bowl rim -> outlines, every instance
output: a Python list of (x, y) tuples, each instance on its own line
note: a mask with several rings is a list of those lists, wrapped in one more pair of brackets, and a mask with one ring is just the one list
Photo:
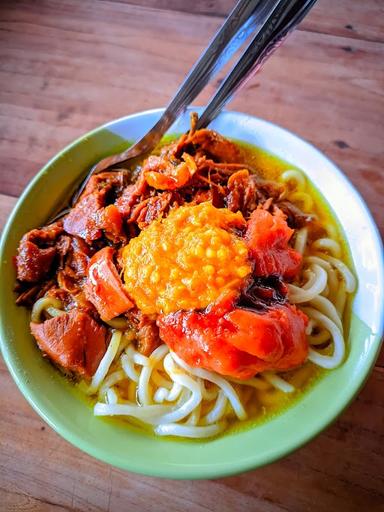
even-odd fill
[[(125, 470), (132, 471), (149, 476), (178, 479), (191, 479), (214, 478), (229, 476), (260, 467), (286, 456), (307, 443), (335, 421), (340, 414), (348, 407), (364, 385), (370, 375), (380, 351), (384, 328), (384, 287), (381, 285), (379, 299), (381, 305), (379, 309), (381, 313), (378, 323), (378, 329), (373, 338), (374, 348), (366, 359), (364, 368), (359, 377), (350, 387), (345, 399), (341, 404), (337, 402), (327, 416), (321, 419), (298, 440), (279, 450), (265, 455), (261, 462), (257, 460), (257, 456), (251, 457), (245, 461), (233, 461), (229, 464), (214, 465), (206, 467), (190, 467), (184, 465), (182, 471), (180, 465), (176, 468), (158, 469), (154, 466), (140, 467), (129, 461), (123, 463), (107, 455), (85, 439), (53, 420), (48, 412), (41, 407), (35, 397), (31, 395), (27, 384), (20, 376), (8, 346), (2, 313), (0, 309), (0, 345), (1, 353), (8, 369), (20, 391), (32, 407), (43, 419), (54, 430), (66, 440), (95, 458)], [(97, 127), (76, 139), (53, 156), (30, 181), (18, 199), (5, 225), (0, 242), (0, 261), (2, 260), (7, 238), (12, 229), (14, 219), (27, 196), (55, 161), (82, 142), (100, 131), (113, 127), (127, 120), (133, 120), (144, 116), (163, 113), (164, 107), (142, 111), (115, 119)], [(365, 213), (380, 261), (379, 273), (384, 280), (384, 249), (378, 228), (366, 203), (349, 179), (334, 162), (312, 144), (289, 130), (269, 121), (245, 113), (234, 111), (222, 111), (245, 121), (251, 119), (279, 129), (308, 147), (313, 152), (321, 156), (343, 182), (350, 192), (360, 203)], [(202, 111), (202, 107), (190, 107), (188, 111)]]

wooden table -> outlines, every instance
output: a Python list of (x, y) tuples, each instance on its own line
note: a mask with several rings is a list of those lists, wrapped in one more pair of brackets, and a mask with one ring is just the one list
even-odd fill
[[(0, 148), (1, 152), (0, 221), (4, 223), (18, 195), (43, 164), (66, 144), (85, 132), (113, 118), (166, 104), (190, 67), (230, 9), (232, 1), (133, 0), (107, 1), (99, 0), (1, 1), (0, 8)], [(44, 424), (19, 393), (4, 364), (0, 363), (1, 408), (0, 423), (0, 509), (42, 511), (96, 510), (125, 511), (266, 511), (384, 511), (384, 395), (384, 358), (382, 354), (363, 391), (336, 423), (313, 441), (292, 455), (267, 467), (238, 476), (210, 481), (173, 481), (150, 478), (124, 472), (97, 461), (71, 446)], [(380, 228), (384, 232), (383, 169), (384, 87), (384, 1), (320, 0), (309, 17), (232, 103), (229, 107), (271, 120), (307, 138), (339, 164), (365, 198)], [(212, 87), (197, 102), (203, 104), (212, 92)]]

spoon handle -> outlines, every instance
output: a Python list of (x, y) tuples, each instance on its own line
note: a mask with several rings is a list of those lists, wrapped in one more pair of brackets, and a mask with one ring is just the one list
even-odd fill
[(226, 104), (232, 97), (251, 77), (255, 73), (260, 69), (276, 48), (280, 46), (286, 37), (297, 25), (301, 21), (316, 2), (318, 0), (284, 0), (279, 3), (266, 23), (254, 37), (242, 56), (224, 80), (210, 101), (197, 123), (197, 128), (201, 128), (207, 126), (220, 112)]

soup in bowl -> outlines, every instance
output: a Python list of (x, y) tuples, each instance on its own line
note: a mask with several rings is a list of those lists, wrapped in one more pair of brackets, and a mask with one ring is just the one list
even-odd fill
[[(4, 266), (9, 266), (2, 296), (8, 320), (3, 333), (3, 354), (18, 384), (28, 399), (56, 430), (82, 449), (112, 464), (139, 472), (169, 477), (200, 478), (229, 474), (262, 465), (287, 453), (323, 429), (351, 400), (371, 368), (380, 343), (382, 299), (381, 247), (377, 232), (363, 202), (342, 174), (317, 150), (283, 129), (239, 113), (222, 113), (210, 130), (195, 130), (193, 122), (187, 135), (168, 137), (154, 153), (134, 163), (129, 170), (102, 173), (92, 178), (73, 208), (57, 221), (47, 224), (47, 219), (62, 206), (81, 175), (98, 159), (119, 150), (146, 131), (161, 113), (155, 110), (113, 122), (74, 143), (45, 167), (22, 196), (3, 235)], [(189, 117), (187, 113), (171, 131), (182, 134), (188, 129)], [(362, 305), (374, 293), (375, 305), (369, 312)], [(18, 307), (13, 292), (15, 277)], [(16, 254), (16, 270), (10, 264)], [(364, 245), (358, 242), (364, 231)]]

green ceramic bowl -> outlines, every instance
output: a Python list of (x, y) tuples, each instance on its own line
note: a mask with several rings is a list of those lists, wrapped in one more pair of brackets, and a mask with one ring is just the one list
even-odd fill
[[(31, 228), (41, 225), (65, 198), (83, 173), (102, 157), (120, 150), (151, 127), (161, 114), (161, 109), (142, 113), (115, 121), (88, 134), (67, 147), (45, 166), (29, 185), (18, 202), (4, 230), (1, 246), (1, 279), (0, 283), (1, 345), (3, 357), (17, 385), (28, 401), (50, 426), (71, 443), (95, 457), (118, 467), (144, 474), (172, 478), (214, 478), (244, 471), (272, 462), (304, 444), (329, 425), (354, 397), (368, 376), (379, 350), (383, 324), (383, 257), (381, 241), (374, 223), (363, 201), (345, 177), (328, 159), (312, 146), (283, 129), (261, 120), (233, 112), (225, 112), (212, 124), (222, 134), (254, 144), (300, 167), (323, 193), (342, 224), (350, 247), (359, 281), (359, 287), (354, 300), (348, 348), (348, 357), (341, 367), (328, 373), (294, 405), (269, 421), (244, 431), (209, 441), (197, 442), (156, 438), (114, 422), (109, 422), (93, 416), (92, 410), (65, 380), (41, 355), (29, 332), (29, 311), (15, 306), (13, 289), (15, 274), (13, 260), (20, 237)], [(184, 131), (188, 128), (188, 112), (173, 128), (175, 134)]]

